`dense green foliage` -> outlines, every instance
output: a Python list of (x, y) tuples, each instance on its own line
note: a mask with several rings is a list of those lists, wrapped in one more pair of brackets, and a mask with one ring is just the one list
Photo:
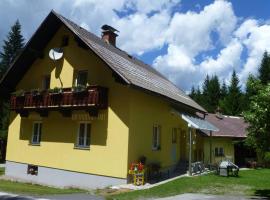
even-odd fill
[[(17, 20), (13, 26), (12, 26), (10, 31), (7, 36), (7, 40), (4, 40), (4, 44), (2, 48), (3, 52), (0, 52), (0, 80), (11, 64), (22, 49), (24, 45), (24, 40), (22, 35), (21, 34), (21, 26), (18, 20)], [(9, 112), (9, 105), (7, 100), (2, 97), (0, 97), (0, 137), (5, 138), (7, 133), (8, 122)]]
[(258, 89), (257, 94), (251, 97), (250, 98), (251, 101), (247, 110), (244, 114), (245, 120), (249, 123), (247, 143), (255, 148), (260, 158), (264, 160), (264, 156), (269, 152), (270, 152), (270, 84), (269, 84), (265, 86), (259, 85), (262, 83), (255, 82), (253, 87)]
[[(0, 52), (0, 81), (6, 72), (11, 64), (15, 59), (22, 49), (24, 45), (24, 40), (22, 35), (21, 34), (21, 26), (18, 20), (17, 20), (13, 26), (12, 26), (10, 31), (7, 36), (6, 40), (4, 40), (4, 44), (2, 48), (2, 52)], [(0, 125), (1, 153), (1, 161), (5, 161), (5, 147), (7, 136), (7, 132), (9, 120), (9, 101), (1, 95), (0, 98)]]
[(266, 197), (270, 197), (270, 190), (269, 192), (270, 184), (270, 169), (262, 169), (260, 170), (250, 170), (240, 171), (239, 177), (223, 177), (213, 174), (203, 175), (205, 176), (186, 177), (180, 178), (158, 186), (148, 189), (123, 193), (115, 195), (109, 196), (108, 195), (107, 199), (116, 199), (114, 200), (128, 199), (132, 200), (137, 199), (144, 199), (148, 198), (155, 199), (161, 197), (172, 196), (185, 193), (202, 193), (211, 194), (234, 195), (252, 195), (259, 196), (258, 198)]

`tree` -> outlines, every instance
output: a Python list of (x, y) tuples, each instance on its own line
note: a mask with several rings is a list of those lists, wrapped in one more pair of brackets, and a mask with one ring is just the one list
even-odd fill
[(18, 20), (17, 20), (13, 26), (11, 28), (10, 32), (9, 32), (6, 40), (4, 40), (3, 52), (0, 53), (0, 60), (1, 58), (0, 67), (0, 76), (1, 78), (10, 65), (14, 60), (18, 54), (22, 49), (24, 45), (24, 39), (22, 35), (21, 34), (21, 26)]
[(256, 95), (257, 95), (259, 90), (262, 89), (263, 86), (260, 80), (253, 75), (250, 74), (248, 78), (246, 83), (246, 87), (244, 103), (244, 110), (248, 110), (251, 100), (252, 97)]
[[(13, 26), (12, 26), (10, 31), (7, 36), (7, 40), (4, 40), (3, 50), (0, 54), (0, 79), (6, 71), (19, 53), (22, 49), (24, 45), (24, 40), (22, 35), (21, 34), (21, 26), (18, 20), (17, 20)], [(0, 97), (0, 137), (5, 138), (6, 140), (9, 117), (9, 107), (8, 102), (7, 100)]]
[(191, 91), (189, 95), (192, 99), (195, 99), (196, 93), (195, 88), (196, 87), (192, 86)]
[(218, 106), (218, 102), (220, 98), (220, 84), (217, 76), (216, 75), (211, 77), (210, 79), (208, 75), (207, 75), (204, 81), (203, 87), (202, 98), (201, 103), (208, 112), (215, 112)]
[(224, 114), (233, 115), (237, 115), (241, 114), (242, 110), (243, 102), (243, 97), (239, 84), (239, 80), (236, 74), (235, 69), (232, 74), (232, 75), (229, 87), (228, 88), (228, 93), (226, 97), (220, 102), (220, 106)]
[(227, 87), (227, 86), (224, 80), (223, 81), (220, 91), (220, 99), (224, 99), (226, 97), (228, 92)]
[(262, 84), (267, 85), (265, 84), (269, 83), (270, 79), (270, 57), (267, 52), (264, 52), (260, 67), (259, 68), (258, 73), (259, 71), (259, 76), (258, 76)]
[(264, 157), (270, 153), (270, 94), (270, 84), (264, 87), (262, 87), (257, 83), (259, 82), (254, 82), (253, 86), (252, 86), (254, 89), (259, 88), (256, 95), (251, 97), (251, 102), (249, 107), (247, 111), (245, 113), (244, 111), (244, 116), (245, 120), (249, 123), (247, 139), (246, 138), (246, 143), (255, 148), (257, 152), (257, 154), (260, 159), (264, 159)]

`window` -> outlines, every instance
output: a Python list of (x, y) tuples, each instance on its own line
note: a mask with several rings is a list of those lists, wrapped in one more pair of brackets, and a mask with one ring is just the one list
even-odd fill
[(172, 142), (173, 144), (177, 143), (177, 128), (173, 128), (172, 131)]
[(33, 127), (32, 140), (32, 144), (40, 144), (41, 138), (42, 127), (42, 123), (40, 122), (34, 122)]
[(45, 77), (44, 75), (43, 82), (43, 89), (46, 90), (50, 88), (50, 75), (46, 75)]
[(38, 175), (38, 166), (34, 165), (28, 165), (27, 172), (27, 174), (34, 175)]
[(88, 71), (84, 71), (86, 70), (82, 71), (78, 71), (75, 85), (78, 86), (85, 86), (87, 85), (88, 75)]
[(160, 138), (161, 130), (161, 126), (157, 125), (154, 125), (153, 128), (153, 138), (152, 149), (155, 150), (160, 150)]
[(90, 145), (91, 129), (91, 124), (89, 123), (80, 123), (79, 126), (78, 136), (77, 143), (77, 147), (81, 147), (86, 148), (84, 147), (88, 148)]
[(218, 148), (217, 146), (215, 149), (215, 155), (216, 157), (223, 156), (224, 156), (224, 151), (223, 147)]
[(63, 47), (68, 46), (69, 42), (69, 36), (68, 35), (64, 35), (62, 38), (62, 41), (61, 46)]

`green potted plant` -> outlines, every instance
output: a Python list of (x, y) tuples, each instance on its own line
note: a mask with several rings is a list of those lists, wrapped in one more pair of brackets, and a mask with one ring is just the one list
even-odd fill
[(76, 85), (78, 86), (73, 86), (72, 89), (73, 94), (74, 93), (81, 94), (86, 92), (87, 90), (86, 91), (87, 87), (83, 85)]
[(14, 92), (13, 91), (12, 95), (18, 97), (24, 97), (25, 95), (25, 91), (23, 90), (18, 90)]
[(49, 93), (54, 95), (58, 95), (62, 94), (63, 90), (64, 89), (57, 87), (53, 87), (55, 88), (49, 89), (48, 90)]

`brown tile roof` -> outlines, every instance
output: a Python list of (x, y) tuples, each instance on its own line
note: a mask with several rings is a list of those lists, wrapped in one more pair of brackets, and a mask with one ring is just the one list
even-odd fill
[[(196, 110), (202, 112), (206, 112), (206, 110), (194, 101), (187, 95), (183, 91), (178, 88), (152, 67), (135, 58), (131, 56), (125, 52), (111, 45), (106, 43), (100, 38), (81, 27), (57, 13), (52, 11), (44, 21), (42, 24), (46, 24), (42, 26), (37, 30), (42, 33), (42, 29), (50, 28), (45, 22), (50, 20), (50, 22), (59, 20), (62, 22), (58, 23), (58, 27), (63, 24), (67, 27), (77, 36), (97, 55), (116, 73), (128, 84), (154, 93), (165, 97), (176, 102), (183, 104)], [(16, 66), (16, 61), (15, 63), (11, 68)], [(33, 37), (36, 38), (35, 34), (35, 33)], [(54, 25), (56, 28), (57, 24)]]
[[(220, 130), (216, 132), (211, 133), (216, 137), (228, 137), (243, 138), (247, 136), (247, 132), (246, 129), (248, 126), (248, 125), (244, 120), (242, 117), (228, 116), (223, 115), (222, 119), (216, 116), (218, 115), (209, 113), (205, 117), (206, 120), (215, 126)], [(209, 132), (206, 131), (202, 131), (209, 136), (210, 135)]]
[(134, 85), (139, 87), (165, 96), (201, 111), (206, 112), (204, 108), (203, 108), (182, 91), (178, 88), (152, 67), (133, 57), (118, 48), (106, 43), (100, 38), (79, 26), (73, 22), (58, 14), (56, 14), (60, 19), (88, 45), (93, 51), (103, 59), (106, 63), (126, 81), (130, 84)]

